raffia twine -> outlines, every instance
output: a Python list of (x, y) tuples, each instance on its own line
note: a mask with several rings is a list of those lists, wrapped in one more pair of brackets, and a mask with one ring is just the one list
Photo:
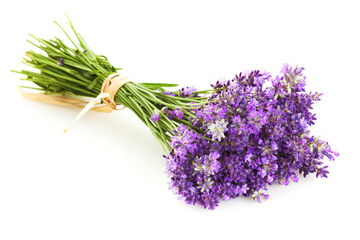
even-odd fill
[[(33, 100), (57, 105), (62, 106), (78, 108), (82, 108), (81, 112), (75, 118), (63, 131), (66, 132), (84, 115), (90, 110), (101, 112), (109, 113), (115, 110), (121, 110), (125, 108), (125, 106), (119, 109), (117, 107), (118, 105), (115, 101), (115, 96), (118, 90), (127, 83), (132, 81), (126, 76), (122, 76), (118, 73), (115, 73), (108, 76), (104, 81), (102, 85), (100, 94), (94, 99), (88, 102), (80, 99), (69, 96), (63, 96), (38, 93), (32, 93), (24, 92), (22, 88), (18, 86), (18, 92), (24, 97)], [(105, 104), (101, 104), (100, 102), (101, 98)]]

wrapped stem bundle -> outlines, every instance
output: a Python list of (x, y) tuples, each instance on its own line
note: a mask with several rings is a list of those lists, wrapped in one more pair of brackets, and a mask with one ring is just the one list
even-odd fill
[(212, 85), (212, 90), (197, 91), (192, 86), (173, 91), (165, 91), (169, 87), (176, 87), (178, 84), (148, 83), (135, 83), (115, 72), (120, 68), (113, 67), (105, 57), (94, 53), (89, 47), (70, 22), (71, 27), (77, 38), (79, 46), (64, 32), (73, 44), (73, 49), (59, 39), (47, 41), (32, 35), (39, 43), (34, 45), (44, 51), (46, 55), (28, 51), (24, 63), (39, 70), (35, 72), (23, 70), (18, 72), (27, 76), (26, 80), (32, 81), (43, 91), (42, 95), (23, 94), (31, 98), (73, 106), (85, 103), (72, 97), (74, 96), (100, 99), (106, 104), (93, 110), (110, 111), (118, 105), (122, 105), (132, 110), (152, 132), (164, 148), (167, 172), (170, 179), (170, 188), (189, 204), (199, 204), (205, 208), (214, 209), (218, 204), (220, 199), (226, 200), (240, 196), (251, 197), (260, 202), (270, 196), (265, 193), (267, 186), (276, 183), (287, 185), (290, 180), (297, 182), (299, 173), (305, 177), (312, 172), (318, 177), (327, 177), (327, 166), (323, 166), (324, 156), (331, 160), (339, 154), (332, 151), (328, 143), (311, 135), (308, 126), (314, 125), (315, 114), (311, 113), (312, 105), (322, 95), (318, 93), (305, 93), (305, 79), (302, 68), (285, 65), (278, 76), (272, 77), (269, 73), (257, 71), (239, 73), (232, 80), (219, 81)]
[[(27, 76), (24, 80), (32, 81), (41, 88), (32, 88), (43, 91), (47, 95), (54, 95), (85, 97), (95, 98), (100, 95), (104, 86), (104, 80), (112, 80), (111, 76), (120, 77), (120, 86), (116, 89), (111, 99), (106, 102), (109, 105), (93, 109), (100, 111), (109, 112), (116, 108), (116, 105), (122, 105), (132, 110), (149, 128), (153, 134), (160, 142), (167, 152), (171, 150), (169, 143), (174, 129), (181, 123), (191, 127), (196, 131), (189, 123), (189, 119), (194, 116), (190, 110), (203, 103), (207, 98), (198, 96), (198, 92), (189, 89), (173, 92), (165, 91), (165, 87), (175, 87), (179, 85), (175, 84), (159, 83), (135, 83), (130, 81), (125, 77), (123, 78), (115, 73), (122, 68), (116, 68), (110, 64), (105, 56), (97, 55), (92, 51), (78, 32), (74, 29), (73, 25), (69, 22), (72, 29), (79, 43), (79, 46), (75, 43), (60, 25), (58, 25), (64, 32), (74, 46), (73, 48), (66, 45), (63, 41), (58, 38), (49, 41), (42, 39), (30, 34), (40, 44), (31, 43), (40, 49), (44, 51), (45, 55), (31, 51), (26, 52), (26, 57), (23, 62), (41, 72), (35, 72), (24, 70), (17, 72)], [(170, 120), (165, 114), (172, 111), (176, 112), (179, 117)], [(59, 97), (43, 96), (42, 100), (54, 102)], [(69, 97), (62, 100), (60, 104), (64, 103), (69, 104), (77, 101)], [(23, 94), (31, 98), (42, 98), (31, 94)], [(117, 84), (109, 82), (111, 87)]]

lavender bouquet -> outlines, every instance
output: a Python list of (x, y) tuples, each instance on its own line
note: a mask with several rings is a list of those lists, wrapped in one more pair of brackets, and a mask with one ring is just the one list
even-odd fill
[[(274, 77), (267, 72), (253, 71), (240, 73), (230, 80), (218, 81), (208, 90), (199, 91), (193, 86), (170, 91), (178, 84), (154, 83), (134, 83), (117, 71), (122, 70), (111, 65), (105, 56), (95, 54), (69, 21), (70, 26), (78, 41), (78, 45), (64, 32), (74, 47), (70, 47), (58, 38), (48, 41), (31, 35), (39, 44), (31, 43), (43, 51), (43, 54), (28, 51), (23, 62), (37, 71), (13, 71), (25, 75), (27, 80), (34, 83), (39, 87), (30, 87), (43, 92), (39, 94), (21, 92), (24, 96), (33, 99), (68, 106), (85, 107), (82, 113), (89, 109), (105, 112), (109, 112), (121, 105), (133, 111), (150, 130), (165, 150), (166, 168), (170, 181), (170, 189), (188, 204), (197, 204), (209, 209), (214, 209), (218, 204), (220, 199), (227, 200), (241, 196), (252, 197), (258, 202), (268, 198), (267, 187), (275, 183), (288, 185), (290, 181), (297, 182), (299, 173), (306, 177), (310, 172), (325, 178), (329, 172), (323, 162), (325, 157), (332, 161), (339, 154), (332, 151), (328, 143), (311, 135), (308, 126), (314, 125), (315, 115), (310, 112), (313, 103), (320, 100), (321, 93), (305, 93), (305, 77), (302, 68), (284, 65), (279, 75)], [(88, 103), (80, 98), (95, 98)]]

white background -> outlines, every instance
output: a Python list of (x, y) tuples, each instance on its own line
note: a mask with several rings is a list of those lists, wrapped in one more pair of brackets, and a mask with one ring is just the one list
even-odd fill
[[(246, 239), (309, 239), (334, 237), (334, 239), (359, 239), (359, 133), (359, 88), (360, 46), (359, 27), (360, 19), (358, 1), (176, 1), (49, 1), (7, 1), (2, 4), (0, 12), (1, 36), (0, 41), (1, 103), (0, 134), (2, 142), (0, 146), (0, 239), (163, 239), (213, 239), (217, 238)], [(65, 37), (51, 20), (56, 20), (68, 29), (64, 12), (69, 15), (75, 26), (96, 53), (106, 55), (115, 66), (124, 68), (127, 75), (137, 82), (175, 82), (182, 86), (193, 85), (206, 88), (220, 77), (230, 78), (242, 70), (265, 69), (276, 75), (284, 63), (303, 66), (308, 80), (307, 90), (325, 93), (321, 101), (314, 106), (318, 119), (312, 130), (313, 134), (327, 140), (335, 150), (340, 151), (340, 157), (329, 163), (330, 174), (328, 179), (316, 179), (313, 175), (287, 187), (276, 185), (269, 187), (270, 199), (260, 205), (249, 199), (239, 198), (224, 202), (214, 211), (187, 205), (168, 190), (162, 149), (143, 124), (128, 110), (107, 114), (90, 112), (65, 135), (61, 131), (77, 115), (78, 110), (25, 100), (15, 92), (22, 76), (10, 72), (11, 69), (19, 70), (26, 67), (20, 63), (25, 51), (36, 49), (25, 41), (29, 32), (44, 38)]]

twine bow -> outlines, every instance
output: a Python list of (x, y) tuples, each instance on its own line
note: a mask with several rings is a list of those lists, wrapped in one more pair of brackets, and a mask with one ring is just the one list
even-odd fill
[[(20, 86), (18, 89), (19, 93), (24, 97), (29, 99), (53, 104), (63, 106), (71, 107), (82, 108), (81, 112), (75, 118), (63, 131), (66, 132), (84, 115), (90, 110), (101, 112), (109, 113), (117, 109), (117, 104), (114, 99), (117, 92), (122, 86), (131, 81), (128, 77), (122, 76), (118, 73), (115, 73), (108, 76), (103, 82), (100, 94), (94, 99), (88, 102), (75, 98), (68, 96), (61, 96), (44, 94), (28, 93), (24, 92)], [(98, 103), (102, 99), (105, 105)], [(126, 107), (124, 106), (118, 110), (121, 110)]]

